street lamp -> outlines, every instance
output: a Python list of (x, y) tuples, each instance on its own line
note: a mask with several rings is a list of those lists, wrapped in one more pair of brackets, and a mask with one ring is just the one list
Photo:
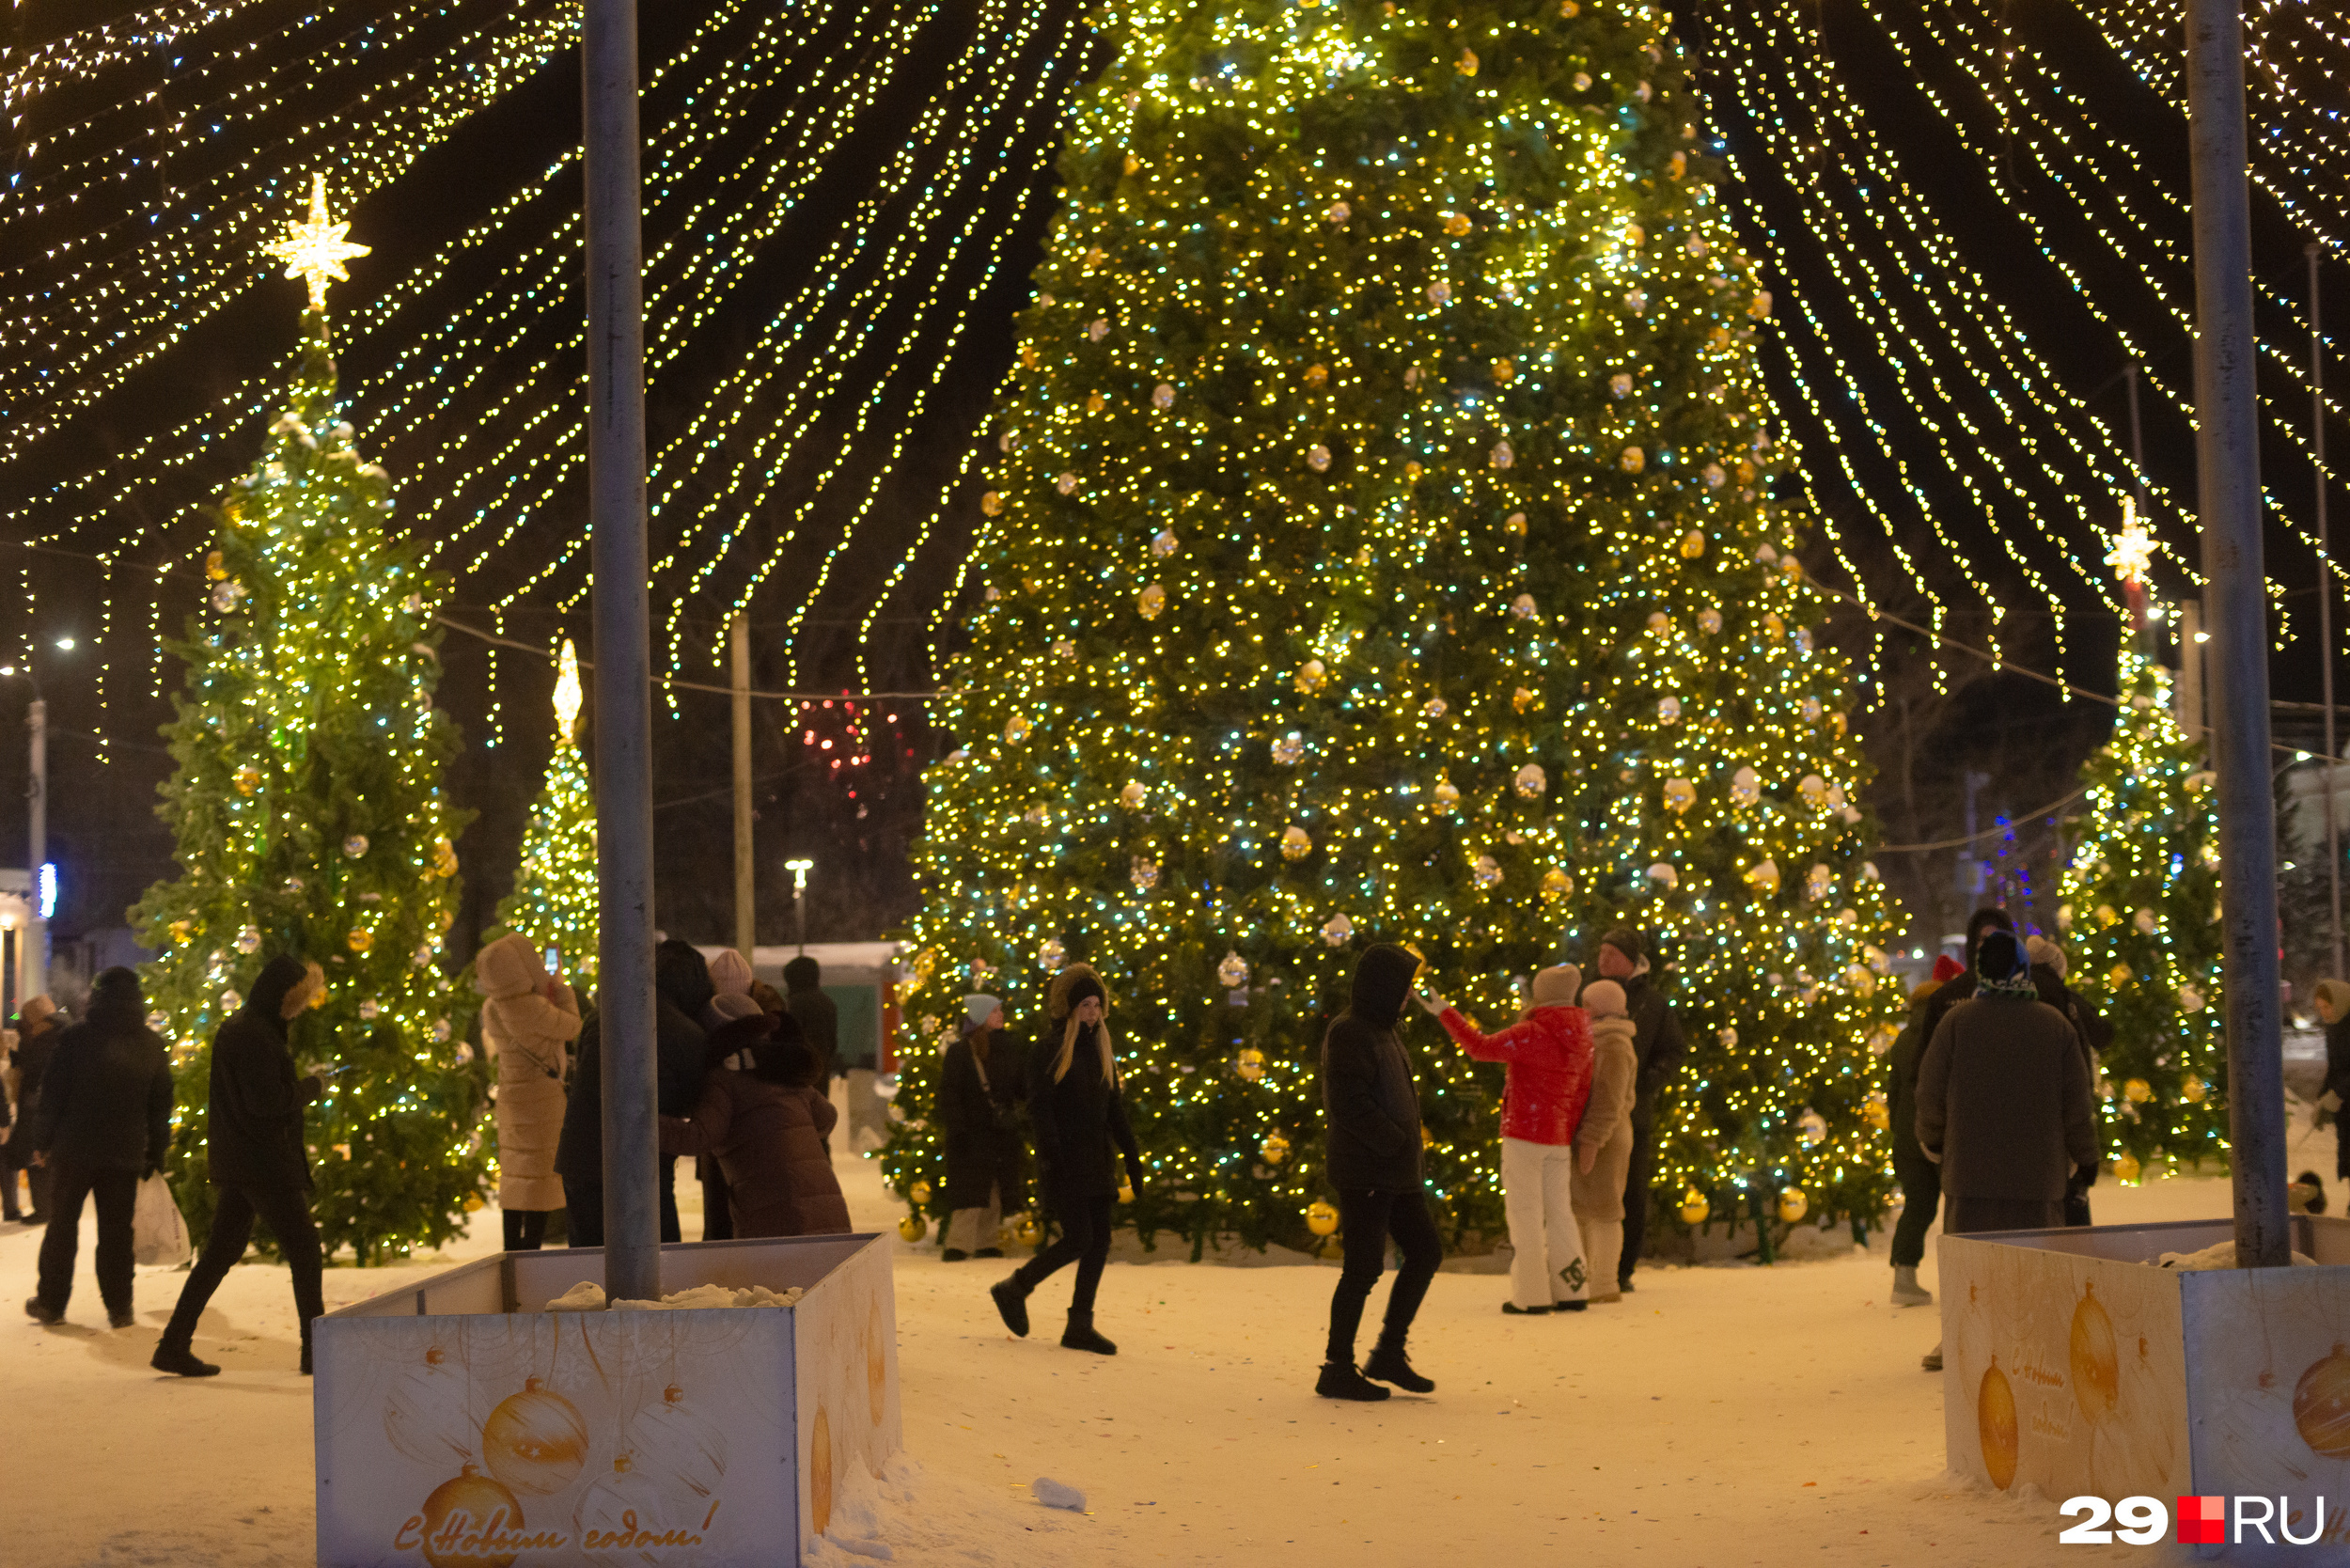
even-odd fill
[(805, 896), (808, 873), (814, 863), (812, 859), (790, 859), (784, 864), (794, 875), (794, 899), (798, 916), (799, 936), (799, 952), (804, 955), (807, 943), (807, 911)]
[[(28, 872), (35, 884), (29, 890), (30, 914), (20, 948), (20, 1001), (45, 991), (48, 956), (48, 919), (54, 904), (54, 875), (46, 866), (46, 705), (38, 681), (29, 666), (0, 666), (0, 677), (22, 677), (33, 689), (25, 718), (28, 740)], [(62, 637), (56, 646), (70, 651), (73, 639)]]

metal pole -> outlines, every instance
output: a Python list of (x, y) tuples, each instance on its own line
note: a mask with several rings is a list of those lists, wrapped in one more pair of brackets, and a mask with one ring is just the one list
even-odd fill
[(2328, 530), (2325, 451), (2319, 263), (2321, 247), (2313, 242), (2306, 246), (2310, 290), (2313, 458), (2316, 490), (2315, 516), (2319, 557), (2318, 609), (2321, 653), (2322, 701), (2325, 711), (2326, 787), (2324, 800), (2331, 915), (2331, 975), (2341, 979), (2344, 973), (2342, 886), (2342, 855), (2338, 821), (2339, 757), (2333, 691), (2334, 655), (2330, 628), (2331, 564)]
[(2125, 368), (2134, 471), (2134, 492), (2141, 518), (2146, 516), (2147, 510), (2144, 474), (2145, 467), (2138, 384), (2138, 368), (2133, 360)]
[(37, 696), (28, 705), (26, 722), (28, 736), (28, 870), (31, 882), (28, 922), (23, 961), (25, 976), (21, 987), (24, 999), (46, 993), (49, 952), (47, 923), (42, 906), (42, 868), (46, 862), (46, 700)]
[(2239, 1267), (2286, 1266), (2290, 1263), (2274, 819), (2269, 765), (2269, 712), (2242, 48), (2237, 0), (2186, 0), (2187, 62), (2197, 305), (2195, 368), (2201, 555), (2210, 623), (2212, 732), (2222, 871), (2222, 944), (2235, 1236)]
[(730, 628), (732, 689), (733, 809), (736, 947), (746, 964), (752, 962), (755, 940), (755, 881), (754, 877), (750, 691), (750, 659), (747, 616), (738, 613)]
[(2201, 601), (2188, 599), (2179, 608), (2180, 678), (2178, 691), (2180, 723), (2191, 739), (2208, 744), (2203, 682), (2204, 648)]
[(653, 937), (653, 880), (650, 748), (650, 710), (644, 416), (637, 34), (635, 0), (588, 0), (582, 17), (591, 557), (597, 670), (594, 697), (599, 877), (600, 1034), (605, 1225), (605, 1289), (613, 1297), (658, 1298), (661, 1279)]

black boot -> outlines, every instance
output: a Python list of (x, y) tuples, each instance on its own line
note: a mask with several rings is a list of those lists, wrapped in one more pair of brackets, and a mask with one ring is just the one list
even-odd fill
[(1117, 1345), (1093, 1329), (1091, 1311), (1072, 1309), (1069, 1313), (1067, 1325), (1060, 1341), (1064, 1348), (1083, 1350), (1104, 1356), (1117, 1354)]
[(313, 1375), (311, 1324), (306, 1322), (302, 1325), (299, 1368), (301, 1375)]
[(110, 1328), (118, 1330), (135, 1326), (135, 1316), (133, 1311), (127, 1308), (119, 1309), (109, 1308), (108, 1314)]
[(188, 1344), (175, 1341), (167, 1335), (159, 1344), (149, 1363), (158, 1372), (188, 1377), (207, 1377), (218, 1374), (221, 1369), (218, 1365), (208, 1363), (196, 1358)]
[(1026, 1338), (1029, 1332), (1029, 1319), (1026, 1304), (1028, 1290), (1016, 1272), (991, 1288), (990, 1294), (1004, 1323), (1014, 1335)]
[(24, 1309), (28, 1316), (42, 1325), (53, 1325), (62, 1321), (64, 1316), (63, 1309), (50, 1307), (36, 1294), (25, 1301)]
[(1361, 1402), (1375, 1402), (1390, 1398), (1390, 1390), (1368, 1379), (1349, 1362), (1332, 1360), (1323, 1364), (1316, 1388), (1317, 1395), (1324, 1398)]
[(1419, 1374), (1410, 1365), (1401, 1340), (1392, 1341), (1383, 1336), (1363, 1367), (1365, 1377), (1387, 1383), (1415, 1393), (1429, 1393), (1436, 1387), (1433, 1381)]

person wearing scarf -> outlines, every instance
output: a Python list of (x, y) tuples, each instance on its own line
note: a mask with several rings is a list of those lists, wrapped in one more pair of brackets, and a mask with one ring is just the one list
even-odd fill
[[(2040, 999), (2022, 943), (2009, 931), (1986, 933), (1976, 950), (1974, 996), (1942, 1015), (1919, 1064), (1915, 1133), (1925, 1155), (1940, 1166), (1945, 1234), (2060, 1228), (2069, 1177), (2093, 1178), (2099, 1155), (2090, 1074), (2079, 1041), (2066, 1015)], [(1924, 1360), (1929, 1371), (1940, 1371), (1940, 1346)]]

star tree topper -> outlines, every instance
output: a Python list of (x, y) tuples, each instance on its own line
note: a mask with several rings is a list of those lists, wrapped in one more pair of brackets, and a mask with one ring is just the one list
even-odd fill
[(331, 222), (327, 205), (325, 176), (322, 172), (313, 175), (308, 221), (289, 223), (285, 237), (266, 248), (266, 254), (286, 263), (285, 277), (304, 279), (307, 283), (311, 309), (323, 311), (328, 280), (348, 280), (345, 260), (369, 254), (371, 247), (347, 242), (348, 222)]
[(2106, 564), (2114, 567), (2124, 583), (2134, 588), (2143, 585), (2150, 570), (2153, 554), (2159, 548), (2137, 515), (2134, 498), (2123, 497), (2124, 517), (2123, 527), (2112, 542), (2111, 550), (2104, 558)]

